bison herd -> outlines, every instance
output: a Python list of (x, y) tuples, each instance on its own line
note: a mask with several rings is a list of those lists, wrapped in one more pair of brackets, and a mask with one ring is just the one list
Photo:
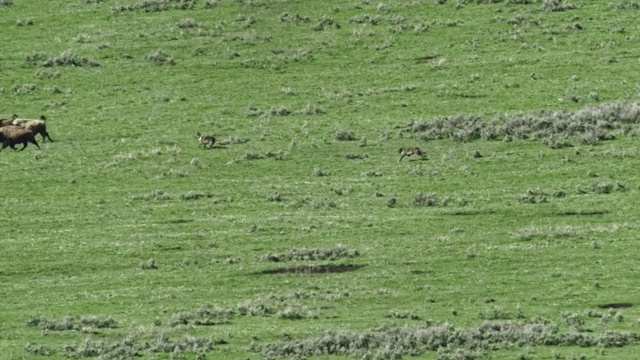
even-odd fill
[(19, 150), (24, 150), (30, 142), (40, 149), (35, 137), (39, 133), (42, 137), (42, 141), (48, 140), (53, 142), (46, 129), (46, 120), (45, 116), (41, 116), (40, 119), (35, 119), (19, 118), (16, 114), (10, 119), (0, 119), (0, 140), (2, 144), (0, 151), (6, 147), (10, 147), (16, 151), (15, 144), (21, 144), (24, 146)]

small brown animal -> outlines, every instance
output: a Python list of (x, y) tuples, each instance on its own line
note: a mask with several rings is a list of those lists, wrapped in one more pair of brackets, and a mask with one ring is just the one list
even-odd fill
[(216, 141), (215, 137), (207, 135), (204, 135), (197, 131), (196, 136), (199, 142), (199, 146), (206, 147), (204, 148), (209, 148), (213, 147)]
[(18, 118), (18, 115), (14, 114), (12, 118), (10, 119), (0, 119), (0, 127), (2, 127), (12, 125), (14, 120)]
[(36, 147), (40, 148), (37, 142), (33, 133), (18, 126), (9, 125), (9, 126), (0, 127), (0, 141), (2, 141), (2, 148), (0, 148), (0, 151), (6, 147), (10, 147), (14, 150), (16, 150), (15, 145), (18, 144), (23, 144), (23, 148), (20, 151), (24, 150), (29, 142), (33, 143)]
[(42, 137), (43, 142), (48, 139), (52, 142), (54, 141), (49, 135), (46, 129), (46, 118), (43, 114), (39, 119), (30, 119), (14, 118), (12, 124), (23, 128), (30, 131), (35, 135), (40, 134)]
[(399, 149), (399, 151), (398, 151), (401, 155), (400, 159), (397, 161), (401, 161), (405, 156), (417, 155), (421, 157), (420, 158), (424, 160), (425, 158), (424, 152), (418, 147), (404, 147)]

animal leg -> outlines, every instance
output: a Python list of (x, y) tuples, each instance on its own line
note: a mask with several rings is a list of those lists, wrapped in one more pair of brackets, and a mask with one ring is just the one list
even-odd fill
[(48, 133), (48, 132), (45, 131), (42, 135), (43, 139), (43, 143), (45, 140), (45, 135), (46, 137), (50, 142), (54, 142), (54, 141), (50, 136)]
[(399, 162), (405, 157), (405, 153), (404, 155), (403, 153), (398, 161)]
[[(35, 141), (35, 137), (32, 141), (29, 142), (33, 143), (39, 150), (40, 148), (40, 147), (36, 140)], [(25, 141), (25, 148), (27, 144)]]

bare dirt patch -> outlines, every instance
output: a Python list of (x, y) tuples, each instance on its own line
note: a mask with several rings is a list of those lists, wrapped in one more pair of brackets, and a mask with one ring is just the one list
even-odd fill
[(562, 212), (558, 213), (559, 215), (564, 216), (590, 216), (603, 215), (608, 213), (608, 211), (564, 211), (566, 212)]
[(628, 308), (633, 306), (633, 304), (629, 303), (606, 303), (608, 304), (604, 304), (598, 305), (599, 308), (608, 309), (615, 309)]
[(277, 274), (318, 274), (337, 273), (341, 273), (355, 271), (364, 266), (365, 265), (361, 265), (344, 264), (342, 265), (331, 265), (303, 266), (284, 268), (280, 268), (268, 270), (261, 271), (260, 274), (270, 275)]

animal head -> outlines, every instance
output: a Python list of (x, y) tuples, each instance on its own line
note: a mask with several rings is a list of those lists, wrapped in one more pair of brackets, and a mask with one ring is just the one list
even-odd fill
[(398, 151), (398, 153), (402, 154), (404, 152), (404, 148), (400, 148)]
[(43, 121), (47, 120), (45, 116), (43, 115), (41, 115), (40, 118), (40, 120), (44, 120)]

